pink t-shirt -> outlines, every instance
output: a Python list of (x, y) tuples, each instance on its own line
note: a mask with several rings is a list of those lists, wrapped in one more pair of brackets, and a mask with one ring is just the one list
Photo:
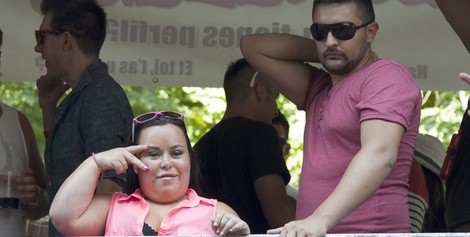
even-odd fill
[[(312, 80), (306, 100), (306, 124), (304, 138), (304, 154), (297, 205), (297, 219), (303, 219), (312, 214), (323, 201), (329, 196), (340, 180), (353, 157), (361, 149), (360, 136), (360, 126), (362, 121), (373, 119), (379, 119), (394, 122), (403, 126), (406, 130), (399, 147), (398, 158), (390, 174), (377, 191), (363, 204), (343, 219), (328, 232), (331, 233), (367, 233), (410, 232), (410, 225), (407, 202), (408, 184), (408, 177), (420, 120), (421, 96), (419, 87), (406, 67), (389, 59), (382, 59), (371, 64), (344, 79), (331, 88), (331, 80), (323, 70), (312, 68), (313, 78), (321, 78), (317, 80)], [(324, 88), (319, 90), (314, 88)]]
[[(206, 235), (217, 235), (212, 226), (212, 219), (215, 215), (216, 211), (217, 200), (199, 197), (194, 190), (188, 188), (187, 198), (181, 202), (165, 216), (161, 223), (158, 231), (158, 235), (163, 236), (183, 236)], [(112, 197), (106, 225), (105, 236), (143, 236), (142, 231), (145, 217), (148, 213), (149, 207), (148, 203), (142, 198), (140, 188), (130, 195), (119, 192), (114, 193)]]

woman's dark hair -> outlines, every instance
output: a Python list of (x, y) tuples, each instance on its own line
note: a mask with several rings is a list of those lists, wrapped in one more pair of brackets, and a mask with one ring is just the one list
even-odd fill
[[(190, 178), (189, 187), (200, 193), (201, 189), (201, 174), (199, 166), (197, 159), (194, 159), (194, 155), (190, 140), (188, 135), (184, 121), (180, 119), (176, 119), (168, 118), (163, 116), (159, 116), (147, 122), (139, 124), (135, 124), (135, 140), (137, 141), (143, 128), (155, 126), (162, 126), (167, 124), (171, 124), (175, 125), (181, 129), (185, 137), (189, 153), (190, 161)], [(132, 165), (130, 165), (126, 172), (125, 192), (130, 195), (138, 188), (140, 188), (140, 183), (137, 174), (135, 173)]]

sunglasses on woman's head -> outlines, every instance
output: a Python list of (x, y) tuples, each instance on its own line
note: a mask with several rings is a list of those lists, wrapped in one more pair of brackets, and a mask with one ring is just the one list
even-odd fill
[(327, 36), (330, 31), (336, 39), (343, 40), (349, 40), (354, 37), (357, 30), (368, 25), (373, 22), (370, 22), (357, 26), (350, 22), (339, 22), (341, 23), (329, 24), (325, 24), (313, 23), (310, 28), (311, 33), (314, 39), (318, 41), (324, 40)]
[(135, 125), (138, 124), (142, 124), (148, 122), (157, 118), (162, 117), (169, 119), (183, 120), (184, 119), (184, 115), (182, 113), (170, 111), (157, 111), (155, 112), (150, 112), (142, 114), (138, 116), (133, 119), (132, 128), (132, 142), (134, 142), (135, 136), (134, 138), (135, 130)]

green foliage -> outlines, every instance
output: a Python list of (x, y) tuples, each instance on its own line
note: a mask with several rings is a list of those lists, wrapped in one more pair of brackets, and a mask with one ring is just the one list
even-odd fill
[(40, 151), (43, 151), (45, 146), (45, 139), (43, 134), (42, 115), (37, 99), (37, 90), (35, 84), (30, 82), (6, 82), (0, 81), (0, 101), (15, 108), (20, 111), (24, 113), (31, 123), (33, 127), (38, 143)]
[(424, 103), (422, 107), (421, 116), (420, 133), (430, 134), (439, 138), (447, 148), (447, 146), (453, 133), (457, 132), (459, 128), (462, 116), (467, 106), (467, 100), (469, 96), (469, 92), (465, 91), (424, 91), (423, 101)]
[(124, 86), (124, 89), (127, 94), (135, 115), (151, 111), (170, 110), (182, 112), (185, 116), (185, 122), (193, 144), (209, 129), (222, 118), (225, 107), (225, 101), (222, 89), (206, 88), (208, 89), (194, 88), (181, 88), (167, 87), (163, 88), (151, 87), (138, 87)]
[[(202, 88), (146, 87), (124, 86), (124, 90), (128, 96), (135, 115), (150, 111), (169, 110), (178, 111), (184, 113), (189, 135), (193, 144), (222, 118), (226, 106), (223, 88)], [(468, 92), (438, 91), (424, 92), (424, 101), (421, 118), (420, 132), (436, 136), (447, 146), (452, 134), (458, 130), (461, 119), (467, 104)], [(37, 91), (34, 82), (6, 82), (0, 81), (0, 101), (13, 107), (24, 113), (30, 121), (34, 129), (39, 145), (40, 151), (44, 151), (45, 141), (42, 131), (42, 115), (37, 100)], [(292, 184), (298, 185), (303, 153), (303, 132), (305, 120), (305, 113), (297, 110), (296, 106), (281, 95), (278, 100), (278, 105), (281, 111), (290, 123), (289, 141), (291, 145), (290, 157), (287, 161), (287, 165), (292, 175)]]

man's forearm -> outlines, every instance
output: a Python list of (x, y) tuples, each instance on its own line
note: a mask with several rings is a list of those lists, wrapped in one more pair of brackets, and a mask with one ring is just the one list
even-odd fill
[(315, 41), (307, 38), (295, 35), (271, 33), (272, 34), (264, 34), (246, 35), (242, 37), (241, 46), (242, 53), (246, 57), (250, 57), (250, 55), (258, 54), (278, 60), (292, 61), (309, 62), (319, 63), (320, 61), (317, 55)]
[(470, 32), (468, 29), (468, 24), (470, 21), (470, 1), (466, 0), (436, 0), (436, 2), (444, 16), (463, 43), (467, 49), (470, 54)]

